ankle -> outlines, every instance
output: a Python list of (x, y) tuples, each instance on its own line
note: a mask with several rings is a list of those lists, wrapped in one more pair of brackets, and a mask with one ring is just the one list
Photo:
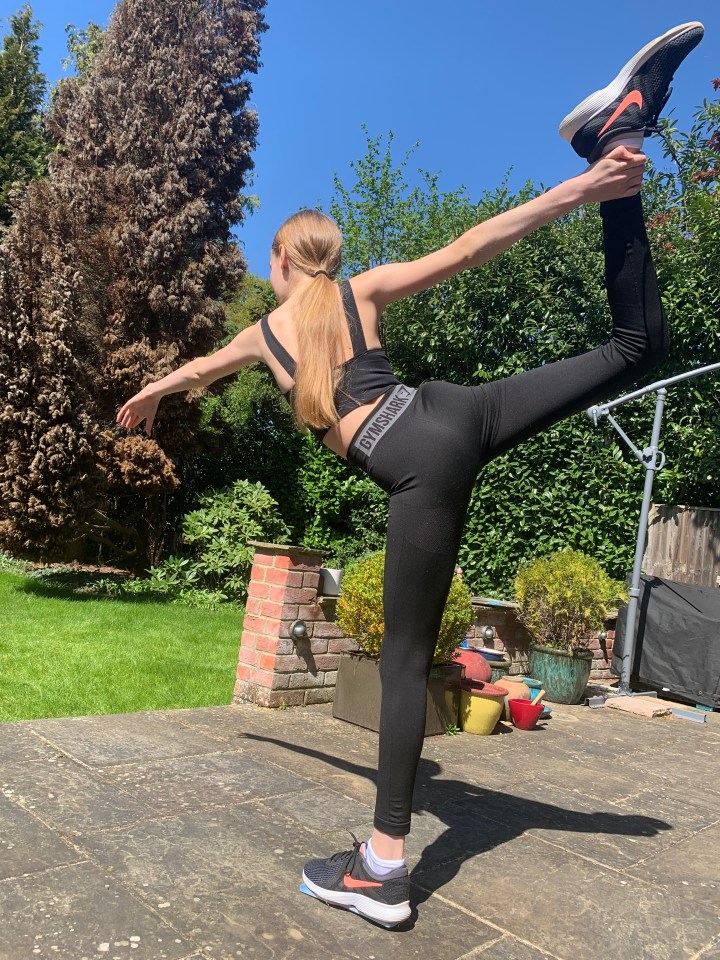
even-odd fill
[(402, 860), (404, 857), (405, 837), (393, 837), (378, 830), (374, 829), (370, 840), (374, 854), (383, 860), (396, 861)]
[(627, 131), (612, 138), (606, 143), (602, 149), (601, 156), (605, 156), (610, 151), (622, 146), (632, 150), (637, 150), (642, 149), (644, 138), (644, 133), (641, 129), (637, 131)]

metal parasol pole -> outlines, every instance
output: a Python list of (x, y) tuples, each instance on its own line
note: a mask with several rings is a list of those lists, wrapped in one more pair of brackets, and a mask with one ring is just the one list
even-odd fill
[[(665, 455), (659, 451), (659, 442), (667, 388), (679, 382), (720, 370), (720, 363), (715, 363), (655, 383), (605, 404), (591, 407), (587, 411), (596, 426), (601, 416), (606, 416), (646, 470), (643, 498), (641, 508), (628, 604), (625, 640), (622, 659), (621, 679), (617, 695), (632, 695), (630, 681), (637, 636), (637, 617), (642, 565), (648, 529), (648, 521), (655, 475), (664, 467), (666, 460)], [(616, 407), (652, 392), (657, 393), (657, 397), (650, 445), (643, 450), (639, 450), (609, 412)]]

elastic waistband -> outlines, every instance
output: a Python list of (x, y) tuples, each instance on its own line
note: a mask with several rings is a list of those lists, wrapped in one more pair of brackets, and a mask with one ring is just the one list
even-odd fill
[(408, 408), (416, 393), (416, 389), (399, 383), (387, 393), (381, 403), (373, 409), (354, 434), (348, 448), (348, 456), (365, 468), (368, 464), (374, 449), (381, 438)]

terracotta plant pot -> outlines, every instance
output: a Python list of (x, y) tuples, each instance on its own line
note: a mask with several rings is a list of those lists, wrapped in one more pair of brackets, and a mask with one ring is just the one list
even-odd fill
[(502, 688), (506, 690), (506, 694), (504, 700), (504, 706), (503, 719), (510, 721), (511, 717), (509, 702), (510, 699), (514, 699), (531, 700), (531, 689), (523, 682), (514, 680), (513, 678), (508, 677), (497, 680), (494, 685)]
[(461, 648), (457, 648), (453, 657), (454, 662), (462, 664), (465, 668), (465, 678), (486, 682), (490, 682), (492, 670), (490, 665), (483, 655), (475, 651)]

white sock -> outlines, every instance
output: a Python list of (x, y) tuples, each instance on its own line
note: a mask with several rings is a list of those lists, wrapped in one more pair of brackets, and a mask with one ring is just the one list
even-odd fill
[(643, 131), (628, 131), (610, 139), (605, 145), (602, 151), (602, 156), (619, 146), (624, 146), (630, 149), (636, 148), (642, 149), (644, 137)]
[(388, 860), (382, 859), (376, 856), (372, 849), (370, 840), (368, 840), (365, 846), (365, 858), (369, 867), (374, 874), (381, 876), (390, 873), (391, 871), (405, 866), (405, 860)]

